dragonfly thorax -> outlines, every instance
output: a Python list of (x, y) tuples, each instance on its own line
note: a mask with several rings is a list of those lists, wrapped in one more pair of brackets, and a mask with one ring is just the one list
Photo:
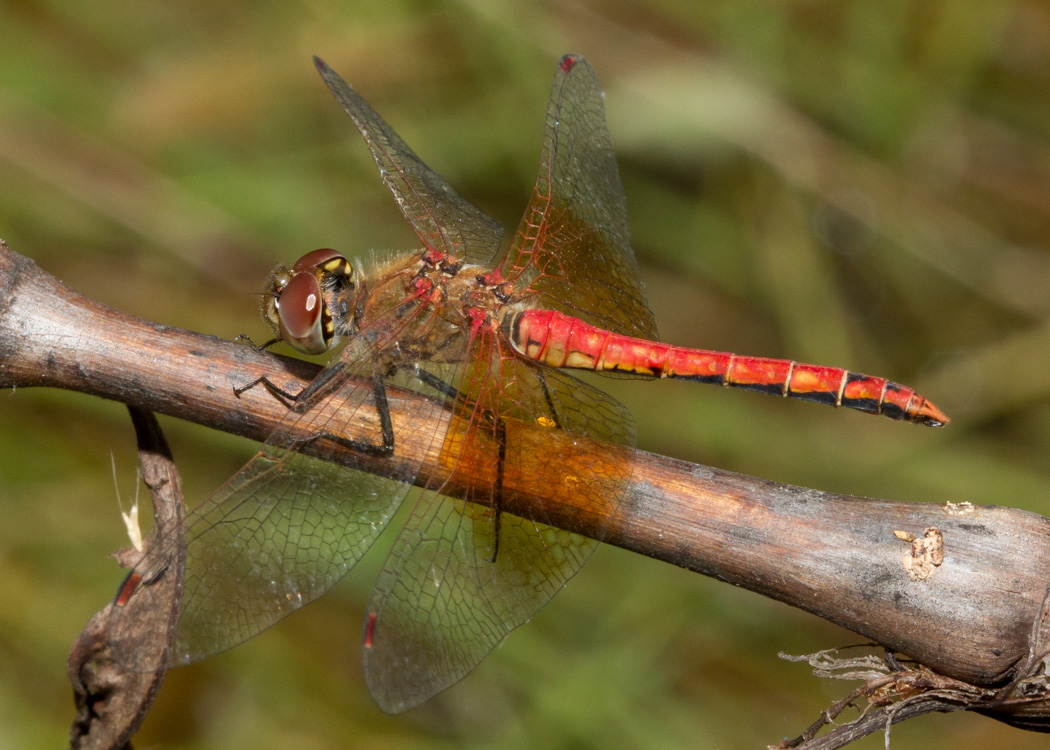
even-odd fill
[(337, 333), (332, 311), (337, 297), (343, 297), (353, 289), (353, 270), (351, 264), (335, 250), (324, 248), (303, 255), (290, 269), (279, 264), (271, 274), (263, 296), (263, 315), (278, 337), (297, 350), (307, 354), (322, 354), (335, 343)]

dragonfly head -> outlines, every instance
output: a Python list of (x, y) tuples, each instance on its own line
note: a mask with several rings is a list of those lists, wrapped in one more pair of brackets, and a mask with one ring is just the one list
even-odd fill
[(290, 269), (280, 264), (271, 274), (263, 296), (263, 315), (279, 338), (297, 350), (306, 354), (322, 354), (333, 345), (335, 337), (335, 329), (329, 296), (333, 291), (351, 286), (353, 271), (351, 264), (336, 250), (324, 248), (303, 255)]

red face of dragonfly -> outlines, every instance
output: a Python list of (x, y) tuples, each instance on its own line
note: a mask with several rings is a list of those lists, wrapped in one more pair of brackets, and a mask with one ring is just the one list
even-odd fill
[[(827, 403), (930, 425), (945, 424), (947, 417), (909, 387), (840, 369), (659, 344), (628, 237), (623, 195), (605, 123), (601, 91), (589, 64), (567, 55), (556, 70), (536, 187), (511, 247), (500, 254), (502, 229), (433, 173), (351, 87), (320, 60), (315, 61), (323, 78), (364, 136), (385, 181), (424, 245), (356, 280), (347, 261), (334, 250), (317, 250), (272, 274), (263, 311), (279, 336), (301, 352), (321, 353), (342, 336), (348, 341), (342, 352), (297, 399), (284, 422), (253, 460), (187, 519), (186, 590), (172, 664), (191, 662), (238, 644), (324, 592), (363, 555), (415, 481), (424, 489), (383, 570), (368, 608), (364, 637), (365, 670), (371, 691), (384, 711), (400, 711), (417, 704), (461, 678), (513, 628), (531, 618), (585, 562), (626, 491), (632, 468), (627, 460), (596, 460), (591, 445), (631, 446), (635, 440), (632, 416), (614, 399), (562, 371), (569, 368), (697, 380)], [(423, 458), (397, 455), (399, 482), (364, 471), (409, 438), (433, 442), (450, 474), (437, 481), (416, 478)], [(504, 511), (510, 483), (534, 480), (564, 500), (529, 520)], [(393, 423), (387, 405), (386, 382), (420, 391), (417, 422)], [(121, 589), (117, 610), (137, 607), (136, 585), (161, 574), (168, 562), (147, 556)], [(336, 441), (362, 460), (337, 467), (299, 452), (317, 438)], [(135, 638), (117, 627), (113, 650), (133, 666)], [(448, 425), (445, 435), (423, 436), (408, 432), (427, 415)], [(579, 517), (589, 517), (591, 539), (558, 528)]]

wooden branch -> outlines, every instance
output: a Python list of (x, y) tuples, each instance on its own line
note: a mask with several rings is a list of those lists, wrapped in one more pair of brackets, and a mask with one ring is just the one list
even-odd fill
[[(909, 503), (864, 499), (784, 485), (646, 453), (594, 445), (594, 461), (632, 461), (630, 496), (605, 533), (604, 541), (723, 580), (795, 606), (843, 626), (950, 678), (985, 687), (1009, 683), (1017, 664), (1039, 669), (1030, 649), (1043, 631), (1042, 605), (1050, 571), (1050, 522), (1038, 514), (1005, 507)], [(316, 366), (214, 338), (141, 320), (86, 299), (38, 269), (35, 264), (2, 246), (0, 250), (0, 387), (48, 386), (82, 391), (262, 441), (285, 414), (285, 407), (259, 387), (235, 398), (233, 389), (263, 376), (293, 393), (305, 386), (318, 371)], [(404, 431), (393, 458), (376, 458), (370, 470), (398, 477), (408, 456), (426, 456), (418, 482), (446, 475), (437, 447), (421, 436), (443, 434), (448, 415)], [(538, 501), (569, 529), (588, 534), (594, 522), (574, 509), (572, 495), (540, 494), (551, 488), (508, 479), (507, 510), (526, 516)], [(411, 392), (392, 391), (389, 395), (395, 429), (411, 416)], [(1027, 727), (1046, 726), (1046, 705), (1026, 702)], [(317, 441), (310, 444), (317, 454), (338, 461), (340, 446)], [(570, 439), (547, 429), (541, 440)], [(984, 711), (1010, 722), (1010, 711)]]
[[(165, 665), (166, 659), (163, 654), (173, 646), (182, 597), (185, 550), (183, 531), (185, 512), (180, 480), (169, 449), (154, 415), (135, 407), (129, 407), (137, 438), (141, 476), (150, 490), (154, 513), (154, 526), (140, 551), (132, 547), (117, 554), (122, 566), (131, 568), (153, 545), (162, 544), (176, 574), (165, 576), (155, 585), (143, 589), (140, 595), (150, 597), (150, 606), (136, 608), (124, 625), (142, 646), (143, 663)], [(149, 672), (129, 671), (117, 661), (110, 648), (109, 620), (114, 604), (109, 603), (91, 619), (73, 646), (68, 663), (68, 674), (73, 687), (77, 713), (70, 732), (70, 747), (76, 750), (107, 750), (111, 748), (131, 748), (130, 739), (143, 722), (163, 682), (167, 670), (163, 665)]]

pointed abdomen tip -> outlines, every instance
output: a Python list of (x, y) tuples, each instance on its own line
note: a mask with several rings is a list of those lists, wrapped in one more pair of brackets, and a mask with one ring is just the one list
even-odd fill
[(913, 414), (912, 421), (929, 426), (936, 427), (941, 427), (946, 425), (950, 422), (950, 418), (931, 402), (924, 399), (923, 401)]

